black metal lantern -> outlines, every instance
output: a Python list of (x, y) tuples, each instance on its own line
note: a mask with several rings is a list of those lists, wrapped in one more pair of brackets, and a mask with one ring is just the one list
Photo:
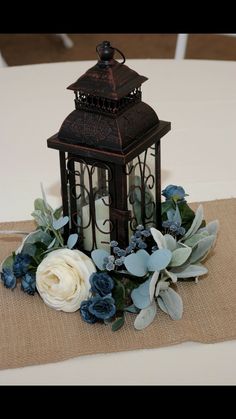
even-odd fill
[[(87, 252), (91, 251), (96, 248), (107, 248), (110, 240), (116, 240), (122, 248), (128, 245), (130, 235), (139, 223), (147, 227), (155, 226), (160, 227), (161, 219), (161, 192), (160, 177), (161, 173), (160, 158), (160, 140), (171, 128), (170, 122), (160, 121), (154, 110), (142, 101), (141, 94), (141, 84), (148, 79), (124, 65), (125, 57), (120, 51), (112, 47), (108, 41), (104, 42), (96, 47), (100, 60), (74, 83), (67, 88), (75, 92), (75, 108), (64, 121), (58, 133), (48, 140), (48, 147), (58, 149), (60, 154), (61, 186), (64, 216), (69, 215), (70, 223), (64, 232), (65, 236), (76, 231), (79, 235), (78, 248)], [(119, 52), (124, 60), (120, 63), (113, 58), (115, 51)]]

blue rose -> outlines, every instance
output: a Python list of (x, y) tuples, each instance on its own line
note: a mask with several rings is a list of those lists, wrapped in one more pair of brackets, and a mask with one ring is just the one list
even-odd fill
[(95, 323), (97, 320), (96, 316), (90, 313), (89, 308), (92, 302), (92, 299), (84, 301), (81, 303), (80, 310), (81, 316), (84, 321), (91, 324)]
[(36, 282), (35, 275), (30, 273), (26, 273), (23, 277), (21, 283), (21, 290), (22, 290), (27, 293), (31, 295), (34, 295), (36, 287)]
[(107, 296), (103, 297), (97, 296), (91, 299), (91, 303), (88, 308), (89, 312), (94, 315), (97, 319), (106, 320), (110, 318), (114, 315), (116, 311), (115, 302), (113, 298)]
[(91, 291), (96, 294), (101, 295), (99, 296), (103, 297), (111, 293), (111, 292), (114, 287), (114, 282), (112, 278), (106, 273), (93, 273), (90, 277)]
[(31, 261), (31, 257), (27, 254), (17, 254), (15, 257), (15, 259), (13, 265), (13, 271), (16, 277), (17, 278), (21, 277), (27, 273)]
[(1, 273), (1, 278), (3, 282), (5, 287), (7, 288), (14, 289), (16, 286), (16, 278), (14, 274), (10, 268), (3, 268), (2, 272)]
[(172, 199), (176, 202), (179, 201), (183, 201), (185, 196), (188, 196), (183, 188), (183, 187), (175, 185), (169, 185), (162, 191), (162, 195), (167, 199), (165, 200)]

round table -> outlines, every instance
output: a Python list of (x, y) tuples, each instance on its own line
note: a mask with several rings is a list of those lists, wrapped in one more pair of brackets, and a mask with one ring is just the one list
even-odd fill
[[(236, 174), (235, 167), (236, 145), (236, 127), (235, 120), (236, 98), (236, 62), (188, 60), (177, 61), (171, 60), (127, 60), (127, 65), (149, 79), (143, 86), (143, 100), (155, 109), (160, 119), (172, 122), (172, 130), (162, 140), (162, 187), (172, 184), (182, 185), (189, 195), (188, 201), (203, 201), (224, 198), (236, 197)], [(40, 182), (44, 184), (49, 203), (56, 208), (60, 203), (60, 187), (59, 160), (57, 151), (47, 148), (46, 140), (58, 131), (64, 119), (74, 108), (74, 96), (66, 88), (89, 68), (94, 65), (94, 61), (60, 63), (0, 68), (0, 142), (1, 146), (0, 183), (1, 204), (0, 221), (9, 221), (30, 219), (34, 199), (41, 195)], [(236, 384), (236, 365), (232, 362), (236, 349), (236, 340), (215, 344), (199, 344), (190, 342), (169, 347), (117, 353), (84, 356), (57, 363), (0, 371), (0, 384), (221, 384)]]

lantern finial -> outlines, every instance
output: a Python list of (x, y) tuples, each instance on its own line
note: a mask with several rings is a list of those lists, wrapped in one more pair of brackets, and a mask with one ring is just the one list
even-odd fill
[(97, 45), (96, 50), (98, 54), (100, 59), (97, 64), (100, 67), (106, 67), (114, 65), (117, 62), (113, 59), (114, 55), (115, 51), (116, 51), (122, 56), (123, 60), (120, 64), (124, 64), (126, 59), (125, 58), (124, 54), (118, 49), (114, 47), (112, 47), (109, 41), (103, 41), (101, 44)]

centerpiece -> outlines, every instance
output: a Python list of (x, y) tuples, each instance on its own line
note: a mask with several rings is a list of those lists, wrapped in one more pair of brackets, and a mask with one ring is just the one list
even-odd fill
[[(67, 312), (79, 311), (84, 321), (91, 323), (99, 322), (112, 325), (112, 330), (116, 331), (125, 324), (125, 313), (136, 313), (134, 324), (137, 331), (147, 327), (154, 319), (159, 308), (175, 320), (181, 319), (183, 311), (182, 299), (177, 292), (178, 281), (196, 280), (207, 273), (207, 268), (200, 263), (205, 260), (215, 243), (218, 229), (218, 220), (205, 224), (202, 205), (194, 212), (187, 203), (185, 190), (181, 186), (170, 185), (161, 191), (160, 139), (170, 130), (170, 122), (161, 121), (153, 109), (142, 101), (141, 86), (147, 79), (125, 65), (125, 58), (122, 52), (111, 46), (107, 40), (97, 46), (99, 61), (68, 88), (75, 93), (75, 108), (65, 120), (58, 133), (48, 139), (48, 147), (59, 150), (61, 179), (62, 207), (54, 210), (49, 204), (43, 188), (42, 197), (35, 200), (33, 215), (37, 225), (36, 231), (27, 234), (20, 247), (2, 263), (1, 279), (7, 288), (14, 289), (19, 281), (22, 290), (31, 295), (37, 292), (49, 307)], [(122, 62), (113, 59), (116, 51), (122, 56)], [(162, 194), (166, 201), (161, 201)]]

